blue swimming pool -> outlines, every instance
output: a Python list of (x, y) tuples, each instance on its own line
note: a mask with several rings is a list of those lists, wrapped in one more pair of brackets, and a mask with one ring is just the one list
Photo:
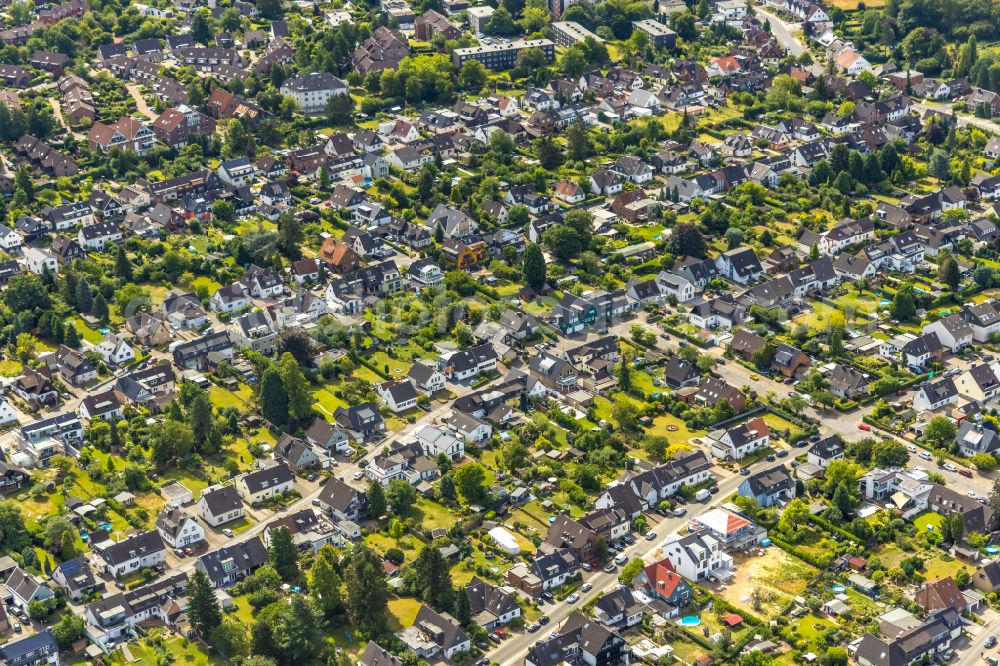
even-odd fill
[(685, 616), (680, 619), (680, 624), (684, 626), (697, 626), (701, 624), (700, 618), (696, 616)]

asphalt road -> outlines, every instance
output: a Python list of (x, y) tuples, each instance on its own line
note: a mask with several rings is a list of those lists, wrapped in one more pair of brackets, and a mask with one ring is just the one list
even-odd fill
[(774, 14), (764, 10), (757, 6), (755, 6), (751, 9), (761, 22), (768, 21), (770, 24), (772, 34), (779, 43), (794, 56), (797, 57), (806, 52), (806, 48), (799, 39), (795, 36), (794, 31), (799, 29), (798, 24), (788, 23)]

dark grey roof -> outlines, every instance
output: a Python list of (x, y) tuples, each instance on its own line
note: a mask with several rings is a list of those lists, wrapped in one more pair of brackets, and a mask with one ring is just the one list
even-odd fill
[(101, 550), (101, 556), (108, 564), (113, 566), (124, 563), (148, 553), (164, 550), (164, 545), (160, 535), (157, 531), (152, 530), (129, 537), (120, 542), (109, 545)]
[(237, 490), (234, 486), (229, 485), (209, 490), (207, 489), (202, 494), (199, 502), (204, 501), (210, 513), (215, 516), (221, 515), (240, 508), (242, 505), (242, 501)]

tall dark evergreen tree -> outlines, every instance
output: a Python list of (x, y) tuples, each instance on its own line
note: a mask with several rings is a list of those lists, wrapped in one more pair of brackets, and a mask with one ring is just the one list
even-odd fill
[(202, 570), (195, 569), (190, 578), (187, 593), (189, 602), (188, 615), (195, 630), (203, 637), (207, 637), (222, 621), (222, 615), (216, 595), (211, 583), (207, 576)]
[(387, 611), (388, 593), (381, 558), (363, 543), (357, 543), (349, 554), (345, 578), (348, 608), (352, 621), (367, 636), (376, 636), (385, 631), (387, 626)]
[(298, 574), (298, 552), (288, 528), (284, 526), (280, 526), (270, 532), (270, 545), (268, 553), (270, 563), (286, 582), (295, 578)]
[(285, 391), (279, 370), (272, 366), (265, 370), (261, 379), (260, 399), (261, 407), (261, 412), (264, 418), (277, 426), (284, 426), (288, 421), (289, 416), (287, 395)]

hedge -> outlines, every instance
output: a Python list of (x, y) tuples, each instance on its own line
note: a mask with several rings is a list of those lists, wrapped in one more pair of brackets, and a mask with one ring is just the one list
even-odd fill
[(810, 565), (823, 569), (827, 568), (833, 559), (832, 555), (827, 558), (819, 557), (814, 555), (788, 543), (777, 537), (769, 535), (769, 539), (776, 545), (780, 547), (788, 553)]
[(708, 346), (706, 342), (698, 338), (683, 332), (671, 326), (663, 324), (662, 328), (668, 332), (689, 342), (701, 348), (705, 348)]
[(842, 528), (836, 526), (820, 516), (810, 515), (809, 520), (815, 524), (830, 532), (834, 532), (851, 541), (862, 543), (864, 540), (856, 535)]

